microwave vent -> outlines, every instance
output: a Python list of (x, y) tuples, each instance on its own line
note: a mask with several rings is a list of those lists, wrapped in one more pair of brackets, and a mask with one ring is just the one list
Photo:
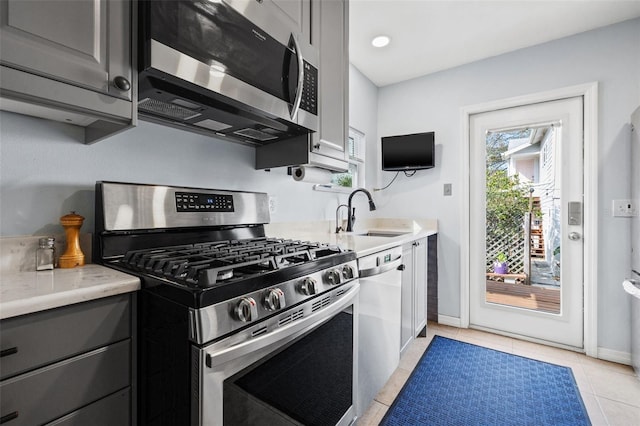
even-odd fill
[(138, 109), (144, 111), (179, 120), (187, 120), (202, 115), (199, 113), (174, 104), (149, 98), (146, 98), (138, 102)]
[[(244, 128), (246, 129), (239, 130), (234, 132), (235, 134), (253, 139), (261, 141), (266, 141), (270, 140), (277, 139), (277, 137), (264, 131), (257, 130), (252, 128)], [(268, 129), (271, 130), (273, 129)]]
[(214, 120), (210, 119), (206, 119), (192, 124), (197, 126), (205, 128), (216, 131), (220, 131), (225, 130), (233, 126)]

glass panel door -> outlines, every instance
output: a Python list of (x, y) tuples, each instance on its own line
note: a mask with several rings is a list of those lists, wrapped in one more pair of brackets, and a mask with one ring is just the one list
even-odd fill
[(566, 99), (495, 110), (470, 116), (469, 204), (470, 208), (470, 258), (469, 317), (471, 326), (507, 334), (532, 338), (578, 348), (583, 348), (583, 248), (581, 215), (583, 178), (582, 133), (582, 97)]
[(517, 129), (495, 130), (487, 132), (486, 142), (486, 302), (559, 314), (560, 310), (560, 264), (559, 260), (561, 227), (560, 214), (560, 182), (555, 169), (558, 122), (538, 125), (531, 125)]

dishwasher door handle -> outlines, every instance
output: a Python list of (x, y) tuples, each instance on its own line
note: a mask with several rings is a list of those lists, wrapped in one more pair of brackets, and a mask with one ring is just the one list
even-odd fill
[(362, 278), (381, 274), (387, 272), (396, 268), (401, 264), (402, 260), (402, 256), (401, 255), (392, 261), (383, 265), (367, 269), (359, 270), (359, 277)]

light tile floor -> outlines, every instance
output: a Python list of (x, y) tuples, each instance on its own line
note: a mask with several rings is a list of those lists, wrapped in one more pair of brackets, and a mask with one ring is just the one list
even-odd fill
[(593, 426), (607, 425), (614, 426), (640, 426), (640, 381), (630, 366), (594, 359), (578, 353), (470, 329), (460, 329), (429, 322), (427, 337), (415, 339), (402, 358), (398, 367), (358, 423), (359, 426), (369, 426), (378, 425), (429, 344), (435, 334), (490, 348), (568, 367), (572, 370)]

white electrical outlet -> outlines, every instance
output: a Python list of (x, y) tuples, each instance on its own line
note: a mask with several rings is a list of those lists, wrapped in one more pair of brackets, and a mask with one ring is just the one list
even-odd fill
[(277, 200), (275, 196), (270, 196), (268, 201), (269, 203), (269, 211), (272, 215), (273, 214), (276, 212), (277, 208)]
[(615, 217), (631, 217), (638, 216), (638, 203), (633, 200), (627, 199), (622, 199), (620, 200), (612, 200), (612, 215)]

